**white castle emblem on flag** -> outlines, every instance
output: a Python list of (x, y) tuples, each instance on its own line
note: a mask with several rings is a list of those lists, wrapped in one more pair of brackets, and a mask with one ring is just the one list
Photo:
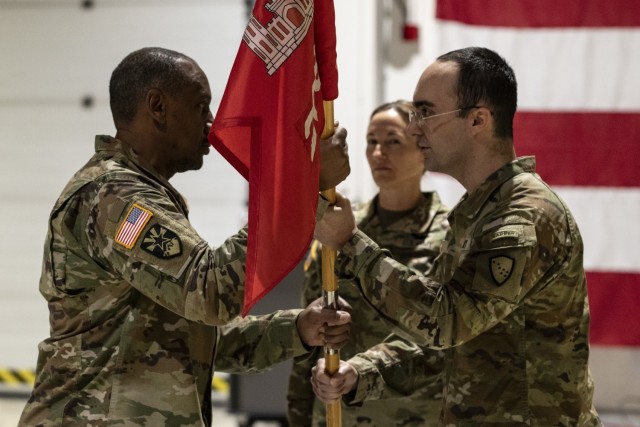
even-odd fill
[(264, 7), (275, 15), (264, 27), (253, 15), (243, 34), (243, 40), (254, 53), (265, 62), (268, 74), (272, 75), (296, 49), (305, 37), (307, 33), (313, 18), (313, 0), (273, 0)]
[[(269, 3), (265, 4), (265, 8), (274, 14), (273, 18), (264, 26), (252, 15), (243, 35), (243, 40), (247, 45), (266, 65), (268, 75), (273, 75), (286, 60), (297, 48), (306, 36), (313, 19), (314, 5), (313, 0), (273, 0)], [(313, 163), (318, 137), (316, 128), (312, 125), (318, 121), (318, 112), (315, 107), (314, 97), (316, 92), (320, 92), (320, 82), (317, 63), (314, 63), (314, 80), (311, 86), (311, 107), (304, 124), (304, 134), (306, 139), (311, 141), (310, 159)]]
[(313, 162), (316, 149), (317, 141), (318, 137), (315, 126), (312, 124), (318, 121), (318, 113), (315, 107), (314, 99), (315, 93), (320, 91), (321, 86), (321, 82), (318, 73), (318, 68), (316, 62), (314, 65), (314, 80), (311, 89), (311, 109), (309, 113), (305, 122), (305, 138), (308, 139), (311, 137), (311, 162)]

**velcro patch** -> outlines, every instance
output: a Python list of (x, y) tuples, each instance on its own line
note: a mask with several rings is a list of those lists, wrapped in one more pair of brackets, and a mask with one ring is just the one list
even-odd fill
[(125, 218), (119, 226), (115, 236), (114, 241), (128, 249), (131, 249), (134, 245), (143, 229), (149, 220), (153, 215), (153, 213), (137, 204), (133, 204), (129, 210)]
[(490, 271), (493, 279), (499, 287), (507, 281), (511, 274), (513, 270), (514, 264), (514, 259), (506, 256), (498, 256), (490, 259)]
[(141, 248), (145, 251), (161, 259), (169, 259), (178, 256), (182, 253), (182, 243), (179, 237), (174, 232), (159, 224), (155, 224), (146, 233), (141, 244)]

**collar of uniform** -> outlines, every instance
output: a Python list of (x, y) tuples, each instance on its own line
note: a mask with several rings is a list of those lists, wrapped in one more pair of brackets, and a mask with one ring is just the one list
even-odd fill
[(185, 212), (188, 212), (188, 205), (186, 201), (183, 197), (168, 181), (152, 168), (142, 166), (138, 160), (139, 156), (129, 145), (122, 141), (107, 135), (97, 135), (95, 138), (95, 149), (96, 153), (110, 153), (123, 156), (140, 172), (152, 178), (168, 189), (181, 203)]
[(465, 193), (459, 202), (452, 210), (449, 215), (450, 222), (453, 222), (455, 216), (463, 215), (471, 219), (478, 213), (487, 200), (499, 186), (512, 177), (522, 173), (535, 173), (535, 157), (531, 156), (520, 157), (506, 164), (489, 176), (476, 190), (471, 193)]
[[(423, 192), (421, 201), (411, 213), (388, 226), (391, 230), (395, 229), (414, 234), (423, 235), (427, 233), (438, 210), (441, 206), (441, 202), (439, 196), (436, 192)], [(354, 215), (358, 224), (364, 226), (376, 216), (376, 207), (379, 194), (369, 202), (356, 208)]]

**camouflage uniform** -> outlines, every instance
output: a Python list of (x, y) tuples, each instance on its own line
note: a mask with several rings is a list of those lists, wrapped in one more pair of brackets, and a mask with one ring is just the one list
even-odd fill
[[(67, 184), (51, 213), (45, 248), (40, 290), (49, 304), (51, 336), (40, 344), (35, 386), (19, 425), (59, 426), (63, 425), (122, 426), (152, 425), (199, 426), (211, 424), (210, 393), (215, 353), (222, 367), (231, 358), (230, 368), (248, 367), (255, 361), (261, 369), (285, 354), (291, 356), (305, 353), (294, 326), (297, 311), (278, 312), (254, 322), (246, 321), (238, 325), (248, 333), (242, 340), (242, 330), (230, 328), (227, 336), (218, 337), (218, 326), (226, 323), (240, 314), (243, 297), (247, 234), (244, 228), (216, 249), (210, 248), (189, 223), (186, 203), (178, 192), (156, 172), (141, 167), (133, 150), (111, 137), (97, 136), (96, 154)], [(261, 334), (276, 339), (272, 344), (250, 339)], [(249, 353), (261, 351), (268, 353), (252, 360)], [(278, 342), (287, 347), (287, 351), (272, 347)]]
[[(465, 195), (449, 216), (451, 229), (436, 264), (435, 280), (418, 275), (391, 259), (370, 239), (359, 231), (343, 249), (344, 260), (337, 268), (345, 278), (375, 278), (373, 285), (361, 288), (363, 294), (387, 319), (419, 344), (446, 350), (445, 364), (443, 426), (509, 425), (554, 426), (594, 426), (602, 425), (592, 404), (593, 385), (588, 368), (589, 345), (588, 340), (589, 314), (586, 283), (582, 257), (583, 245), (577, 225), (567, 207), (535, 172), (535, 160), (529, 157), (515, 160), (495, 172), (473, 193)], [(365, 377), (360, 379), (356, 393), (347, 397), (348, 403), (357, 403), (367, 398), (369, 383)], [(412, 366), (420, 366), (420, 361), (414, 360)]]
[[(341, 359), (346, 360), (363, 351), (376, 356), (385, 365), (416, 352), (421, 353), (422, 359), (429, 359), (431, 363), (424, 372), (421, 379), (425, 381), (423, 387), (410, 397), (386, 388), (381, 377), (375, 375), (379, 367), (374, 356), (369, 362), (358, 358), (357, 367), (380, 381), (373, 386), (379, 394), (375, 397), (386, 399), (383, 404), (376, 402), (364, 402), (361, 407), (342, 407), (342, 425), (346, 427), (370, 425), (381, 426), (428, 426), (437, 425), (442, 404), (442, 352), (427, 349), (424, 354), (416, 345), (390, 334), (391, 330), (376, 311), (362, 301), (362, 297), (355, 286), (340, 282), (339, 294), (353, 306), (350, 342), (341, 349)], [(421, 271), (429, 270), (439, 252), (448, 227), (446, 219), (448, 211), (441, 202), (437, 193), (425, 193), (421, 202), (413, 212), (389, 225), (383, 225), (375, 209), (377, 198), (356, 208), (354, 214), (359, 227), (400, 262)], [(288, 413), (290, 425), (298, 427), (326, 425), (324, 405), (314, 397), (310, 383), (310, 372), (317, 358), (323, 356), (320, 348), (316, 357), (294, 363), (288, 391)], [(303, 307), (322, 294), (320, 251), (315, 241), (305, 267), (305, 283), (302, 300)], [(404, 378), (409, 381), (414, 382), (414, 378)], [(360, 284), (367, 287), (368, 281)]]

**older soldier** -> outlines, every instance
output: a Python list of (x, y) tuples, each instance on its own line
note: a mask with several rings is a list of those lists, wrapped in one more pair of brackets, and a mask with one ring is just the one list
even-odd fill
[[(407, 101), (396, 101), (380, 105), (371, 113), (366, 138), (366, 156), (374, 181), (380, 190), (373, 200), (357, 206), (354, 213), (358, 227), (385, 249), (398, 261), (421, 271), (430, 271), (449, 226), (446, 219), (448, 210), (441, 202), (437, 192), (421, 192), (421, 183), (425, 170), (424, 157), (415, 137), (407, 132), (412, 105)], [(340, 293), (352, 307), (351, 339), (341, 350), (341, 357), (357, 368), (381, 397), (385, 397), (384, 406), (374, 401), (365, 402), (360, 406), (345, 407), (342, 411), (342, 426), (347, 427), (362, 425), (386, 426), (412, 426), (429, 427), (438, 425), (441, 405), (443, 355), (442, 351), (426, 350), (424, 355), (418, 346), (395, 335), (389, 335), (392, 331), (375, 310), (366, 304), (355, 287), (347, 283), (340, 283)], [(326, 425), (324, 404), (314, 397), (310, 381), (310, 372), (316, 360), (308, 357), (294, 364), (289, 384), (288, 401), (288, 417), (290, 425), (298, 427), (318, 427)], [(400, 359), (416, 351), (430, 361), (424, 376), (430, 376), (430, 382), (410, 397), (382, 385), (386, 382), (378, 373), (377, 354), (386, 363)], [(317, 256), (319, 244), (314, 243), (305, 267), (305, 283), (302, 304), (307, 305), (321, 294), (321, 258)], [(361, 282), (360, 287), (370, 286), (368, 282)], [(394, 381), (403, 381), (401, 377), (395, 376)], [(413, 377), (403, 379), (413, 382)]]
[[(595, 426), (602, 425), (592, 404), (593, 386), (588, 367), (589, 344), (588, 339), (589, 317), (586, 282), (582, 259), (583, 245), (578, 228), (566, 204), (536, 175), (534, 158), (515, 158), (512, 127), (517, 101), (517, 84), (512, 68), (498, 55), (489, 49), (472, 47), (443, 54), (423, 72), (414, 93), (414, 114), (409, 128), (424, 149), (427, 169), (449, 174), (463, 185), (467, 192), (449, 216), (451, 229), (436, 264), (436, 278), (427, 278), (394, 261), (361, 231), (354, 232), (355, 225), (349, 202), (343, 197), (319, 225), (315, 236), (326, 245), (342, 250), (344, 262), (338, 267), (343, 277), (375, 280), (373, 286), (359, 288), (363, 295), (386, 319), (421, 345), (446, 350), (442, 426), (466, 425)], [(332, 379), (325, 374), (323, 360), (314, 369), (314, 391), (327, 402), (349, 393), (344, 400), (353, 405), (367, 399), (368, 383), (359, 384), (357, 370), (344, 362)], [(416, 360), (412, 366), (419, 372), (421, 362)]]
[[(36, 383), (19, 423), (26, 426), (93, 425), (211, 425), (210, 394), (214, 357), (221, 359), (247, 352), (248, 336), (253, 353), (268, 355), (254, 358), (261, 367), (306, 351), (304, 345), (320, 345), (324, 340), (339, 345), (345, 338), (349, 314), (321, 309), (317, 303), (302, 311), (285, 311), (238, 324), (240, 339), (217, 340), (217, 325), (223, 325), (239, 315), (243, 298), (247, 232), (244, 228), (213, 250), (190, 225), (186, 202), (167, 180), (177, 173), (200, 168), (209, 149), (207, 136), (213, 116), (209, 109), (211, 94), (206, 76), (195, 61), (180, 53), (160, 48), (145, 48), (130, 54), (114, 69), (110, 83), (110, 103), (117, 132), (115, 137), (96, 136), (96, 154), (72, 177), (52, 210), (45, 247), (40, 289), (49, 306), (51, 336), (40, 344)], [(348, 159), (341, 144), (324, 140), (325, 150), (332, 162), (323, 166), (322, 187), (332, 187), (348, 175)], [(255, 336), (275, 337), (272, 341), (256, 341)], [(243, 363), (252, 365), (252, 353)]]

